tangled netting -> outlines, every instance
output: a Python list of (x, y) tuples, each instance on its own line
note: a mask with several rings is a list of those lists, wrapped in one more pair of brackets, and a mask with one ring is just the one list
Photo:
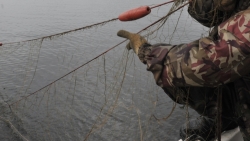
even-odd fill
[[(94, 25), (65, 32), (22, 42), (4, 43), (0, 50), (0, 62), (2, 62), (0, 69), (1, 88), (0, 115), (1, 140), (34, 140), (38, 141), (57, 140), (79, 140), (83, 141), (102, 140), (151, 140), (177, 140), (179, 137), (179, 126), (189, 120), (191, 116), (188, 109), (176, 104), (168, 98), (166, 94), (155, 84), (152, 74), (148, 73), (135, 55), (124, 48), (126, 44), (122, 42), (116, 45), (115, 44), (117, 37), (107, 32), (117, 24), (116, 19), (111, 19)], [(190, 32), (189, 25), (178, 27), (178, 23), (182, 20), (182, 23), (193, 24), (186, 22), (189, 18), (186, 13), (181, 19), (184, 1), (179, 0), (174, 3), (168, 15), (163, 17), (142, 30), (141, 34), (145, 36), (150, 42), (159, 42), (176, 43), (187, 42), (191, 40), (188, 36), (197, 32)], [(174, 18), (167, 20), (169, 15), (176, 11)], [(202, 34), (197, 34), (198, 38)], [(168, 28), (173, 25), (174, 28)], [(99, 38), (104, 36), (108, 38)], [(110, 48), (112, 44), (115, 46)]]

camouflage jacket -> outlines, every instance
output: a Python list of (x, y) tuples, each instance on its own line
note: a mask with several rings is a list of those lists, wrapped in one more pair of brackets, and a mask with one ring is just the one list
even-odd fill
[(250, 5), (250, 0), (192, 0), (192, 1), (189, 5), (188, 11), (190, 15), (200, 23), (205, 26), (208, 27), (212, 27), (218, 25), (229, 18), (233, 14), (237, 13), (248, 8)]
[(149, 45), (145, 45), (139, 49), (139, 53), (138, 55), (141, 61), (147, 65), (147, 70), (153, 72), (156, 83), (163, 88), (171, 87), (200, 86), (216, 87), (216, 86), (234, 81), (247, 74), (250, 72), (250, 67), (246, 67), (250, 62), (250, 9), (247, 9), (236, 14), (218, 26), (218, 32), (219, 38), (218, 40), (214, 40), (209, 37), (199, 39), (191, 43), (172, 46), (161, 44), (151, 46)]
[(224, 102), (228, 102), (227, 106), (231, 107), (232, 111), (224, 111), (235, 116), (235, 119), (240, 127), (244, 140), (250, 140), (250, 76), (250, 68), (248, 64), (250, 65), (250, 8), (246, 9), (250, 4), (250, 0), (225, 0), (231, 2), (232, 9), (225, 9), (221, 7), (213, 11), (214, 5), (208, 2), (215, 2), (218, 0), (192, 0), (198, 2), (190, 4), (189, 11), (190, 15), (196, 19), (199, 22), (208, 27), (216, 26), (215, 30), (216, 38), (213, 36), (202, 38), (190, 43), (171, 46), (172, 45), (160, 44), (152, 45), (146, 44), (140, 47), (138, 54), (139, 57), (142, 62), (147, 65), (147, 70), (152, 72), (156, 82), (169, 96), (173, 100), (178, 103), (184, 104), (187, 103), (196, 110), (199, 114), (210, 115), (214, 116), (214, 113), (203, 113), (205, 112), (201, 105), (212, 104), (217, 105), (216, 100), (208, 103), (206, 103), (203, 98), (200, 104), (195, 104), (198, 102), (189, 97), (192, 96), (199, 97), (199, 94), (207, 91), (213, 95), (213, 91), (216, 91), (217, 87), (227, 85), (230, 89), (225, 92)]

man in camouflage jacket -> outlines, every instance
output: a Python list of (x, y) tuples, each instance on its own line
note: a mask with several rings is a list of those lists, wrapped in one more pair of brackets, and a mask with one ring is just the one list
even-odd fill
[[(137, 34), (133, 34), (123, 30), (118, 32), (118, 36), (126, 38), (131, 41), (126, 48), (132, 48), (143, 63), (147, 65), (147, 70), (152, 72), (157, 85), (161, 87), (175, 102), (182, 104), (187, 104), (197, 111), (203, 117), (198, 120), (192, 121), (189, 126), (181, 128), (181, 137), (184, 139), (193, 134), (200, 136), (205, 140), (210, 140), (215, 137), (216, 127), (221, 126), (221, 132), (227, 130), (232, 129), (239, 125), (244, 140), (250, 140), (250, 67), (250, 38), (250, 4), (250, 0), (192, 0), (189, 5), (188, 11), (191, 16), (203, 25), (214, 29), (208, 37), (202, 38), (187, 44), (175, 45), (158, 44), (154, 45), (150, 45), (144, 38)], [(219, 108), (222, 108), (221, 115), (222, 113), (221, 125), (216, 125), (217, 113)], [(218, 105), (219, 94), (222, 98), (222, 104)]]

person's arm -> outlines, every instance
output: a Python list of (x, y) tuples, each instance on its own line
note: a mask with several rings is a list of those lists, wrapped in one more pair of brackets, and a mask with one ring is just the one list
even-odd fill
[[(245, 10), (245, 11), (237, 14), (223, 23), (219, 27), (219, 40), (215, 41), (209, 38), (203, 38), (188, 44), (176, 45), (177, 46), (157, 45), (152, 46), (147, 43), (137, 49), (140, 60), (147, 65), (147, 70), (152, 72), (157, 84), (162, 87), (171, 87), (176, 86), (180, 87), (191, 86), (204, 86), (215, 87), (224, 83), (231, 82), (249, 73), (250, 71), (250, 10)], [(133, 50), (138, 47), (133, 46)]]
[(230, 16), (232, 12), (233, 12), (236, 5), (236, 1), (238, 0), (190, 0), (189, 6), (188, 9), (189, 14), (200, 23), (205, 26), (208, 27), (212, 27), (218, 25)]

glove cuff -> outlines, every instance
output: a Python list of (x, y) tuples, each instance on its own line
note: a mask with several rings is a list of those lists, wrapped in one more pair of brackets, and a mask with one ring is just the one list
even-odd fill
[(137, 54), (142, 63), (146, 64), (145, 56), (149, 54), (151, 52), (152, 46), (152, 45), (148, 43), (144, 43), (144, 44), (140, 46), (138, 50), (138, 54)]

